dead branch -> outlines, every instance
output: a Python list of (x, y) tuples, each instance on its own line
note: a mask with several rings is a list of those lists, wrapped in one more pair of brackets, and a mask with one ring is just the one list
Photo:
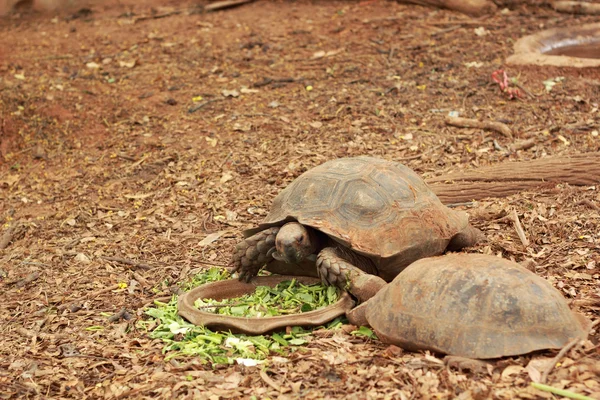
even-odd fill
[(576, 1), (556, 1), (551, 4), (553, 9), (559, 12), (575, 14), (579, 14), (596, 15), (600, 14), (600, 4), (596, 3), (592, 3)]
[(587, 207), (597, 211), (600, 211), (600, 206), (596, 205), (595, 203), (588, 199), (584, 199), (577, 203), (577, 205), (583, 205), (587, 206)]
[(149, 16), (145, 16), (141, 17), (135, 19), (134, 22), (135, 23), (142, 21), (154, 19), (160, 19), (175, 15), (177, 15), (181, 14), (181, 11), (174, 11), (172, 12), (171, 12)]
[(523, 140), (516, 143), (508, 146), (510, 150), (515, 151), (528, 149), (536, 145), (538, 141), (538, 139), (534, 137), (529, 139)]
[(262, 380), (268, 385), (277, 391), (281, 392), (282, 387), (278, 384), (272, 379), (270, 378), (264, 369), (261, 369), (259, 374)]
[(414, 4), (444, 8), (457, 11), (472, 16), (480, 16), (494, 13), (497, 9), (496, 5), (491, 0), (400, 0), (404, 3)]
[(58, 311), (62, 311), (67, 308), (71, 305), (78, 302), (88, 299), (91, 300), (100, 295), (106, 293), (119, 289), (121, 287), (117, 284), (116, 284), (109, 287), (102, 289), (96, 291), (89, 294), (84, 295), (70, 301), (69, 304), (64, 304), (57, 307)]
[(193, 106), (188, 109), (188, 113), (193, 113), (214, 102), (220, 101), (223, 99), (211, 99), (204, 102), (197, 104)]
[(224, 0), (222, 1), (218, 1), (208, 5), (204, 7), (204, 11), (210, 12), (234, 7), (253, 2), (255, 0)]
[(517, 213), (516, 210), (513, 210), (511, 217), (514, 226), (519, 238), (525, 248), (529, 246), (529, 242), (526, 236), (522, 226), (521, 224)]
[(20, 326), (14, 328), (16, 332), (25, 337), (32, 338), (40, 338), (44, 340), (56, 341), (68, 338), (68, 335), (62, 334), (54, 334), (42, 332), (35, 332)]
[(118, 312), (112, 315), (108, 318), (108, 322), (114, 323), (122, 319), (126, 320), (130, 320), (132, 316), (131, 315), (126, 309), (127, 308), (120, 308), (122, 309)]
[(26, 277), (18, 281), (14, 284), (16, 288), (21, 288), (34, 281), (38, 279), (40, 275), (40, 273), (39, 272), (35, 272), (30, 274)]
[(0, 250), (6, 249), (12, 241), (23, 229), (21, 225), (19, 223), (8, 228), (0, 238)]
[(132, 267), (136, 268), (147, 269), (145, 270), (153, 269), (153, 267), (147, 264), (135, 262), (135, 261), (123, 258), (106, 256), (102, 256), (101, 258), (108, 261), (116, 262), (132, 266)]
[(540, 383), (545, 384), (549, 375), (556, 365), (566, 354), (569, 351), (582, 339), (578, 338), (573, 340), (563, 347), (560, 351), (551, 361), (549, 365), (543, 372), (540, 379)]
[(457, 127), (466, 128), (474, 128), (491, 130), (499, 133), (507, 137), (512, 139), (513, 135), (511, 129), (507, 125), (500, 122), (492, 121), (479, 121), (479, 120), (456, 117), (447, 116), (445, 120), (446, 124)]
[(520, 162), (507, 162), (485, 167), (477, 168), (465, 172), (448, 174), (426, 180), (430, 187), (444, 203), (459, 203), (491, 197), (505, 197), (526, 190), (555, 187), (559, 183), (564, 183), (576, 186), (592, 186), (600, 183), (600, 152), (578, 154), (570, 156), (549, 157), (536, 160)]

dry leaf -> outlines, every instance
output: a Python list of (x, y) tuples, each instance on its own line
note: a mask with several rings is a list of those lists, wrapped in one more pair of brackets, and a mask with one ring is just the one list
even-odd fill
[(82, 253), (78, 253), (75, 257), (74, 260), (83, 264), (87, 264), (91, 263), (91, 260), (86, 255)]
[(222, 90), (222, 95), (225, 97), (238, 97), (240, 93), (236, 90), (235, 89), (233, 90)]
[(315, 52), (311, 58), (314, 60), (315, 59), (319, 59), (321, 58), (333, 56), (338, 54), (344, 51), (344, 47), (339, 49), (333, 50), (326, 52), (322, 50), (320, 51)]
[(219, 239), (225, 232), (226, 231), (217, 231), (219, 232), (215, 232), (208, 235), (198, 243), (198, 246), (203, 247), (209, 245)]
[(245, 86), (242, 86), (240, 90), (241, 93), (246, 94), (253, 93), (257, 93), (260, 91), (256, 89), (251, 89)]
[(511, 376), (512, 375), (517, 375), (521, 373), (524, 369), (522, 366), (516, 365), (510, 365), (504, 369), (501, 375), (502, 380), (508, 380)]
[(119, 61), (119, 66), (122, 68), (133, 68), (137, 64), (137, 60), (132, 60), (130, 61)]
[(19, 180), (19, 175), (15, 174), (16, 175), (7, 175), (4, 179), (0, 180), (0, 184), (4, 184), (10, 186), (11, 186)]
[(220, 179), (220, 183), (225, 183), (233, 179), (233, 177), (229, 172), (225, 172)]

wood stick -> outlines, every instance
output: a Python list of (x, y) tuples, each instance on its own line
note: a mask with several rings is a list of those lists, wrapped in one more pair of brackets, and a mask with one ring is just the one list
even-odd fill
[(234, 7), (253, 2), (255, 0), (224, 0), (222, 1), (218, 1), (208, 5), (204, 7), (204, 10), (208, 12), (213, 11), (215, 11)]
[(272, 379), (270, 378), (264, 369), (261, 369), (259, 374), (263, 381), (271, 387), (277, 391), (281, 392), (282, 387), (278, 384)]
[(136, 268), (147, 269), (145, 270), (153, 269), (153, 267), (147, 264), (141, 263), (136, 262), (128, 259), (116, 257), (105, 256), (101, 256), (101, 258), (105, 260), (110, 261), (116, 262), (124, 264), (129, 265)]
[(0, 238), (0, 250), (6, 249), (9, 245), (10, 243), (13, 239), (14, 235), (17, 230), (17, 225), (12, 225), (14, 226), (9, 227)]
[(592, 3), (576, 1), (556, 1), (552, 3), (552, 8), (557, 11), (565, 13), (580, 14), (592, 15), (596, 15), (600, 14), (600, 4), (596, 3)]
[(493, 13), (497, 10), (497, 6), (491, 0), (400, 0), (404, 3), (414, 4), (445, 8), (457, 11), (472, 16), (479, 16)]
[(516, 231), (524, 247), (528, 247), (529, 246), (529, 242), (525, 234), (525, 233), (521, 224), (517, 213), (516, 210), (513, 210), (511, 217), (512, 220)]
[(160, 19), (175, 15), (179, 15), (182, 11), (172, 11), (174, 12), (170, 12), (163, 14), (158, 14), (156, 15), (139, 17), (134, 20), (134, 24), (140, 21), (143, 21), (153, 19)]
[(546, 383), (549, 375), (559, 361), (564, 357), (566, 353), (574, 347), (582, 339), (578, 338), (573, 340), (563, 347), (557, 355), (552, 359), (551, 363), (543, 372), (540, 379), (540, 383)]
[(34, 281), (38, 279), (40, 275), (40, 273), (39, 272), (35, 272), (30, 274), (26, 277), (16, 282), (15, 285), (16, 288), (21, 288)]
[(499, 133), (507, 137), (512, 139), (513, 135), (511, 129), (505, 124), (500, 122), (492, 121), (481, 121), (474, 119), (470, 119), (459, 117), (455, 117), (447, 116), (445, 120), (446, 124), (457, 127), (472, 128), (485, 129), (494, 131)]
[(514, 162), (505, 162), (493, 165), (473, 169), (469, 171), (448, 174), (425, 180), (444, 204), (466, 202), (491, 197), (505, 197), (526, 190), (531, 190), (541, 188), (552, 188), (561, 183), (577, 186), (592, 186), (600, 184), (600, 152), (593, 152), (568, 156), (548, 157), (530, 161)]
[(58, 310), (61, 311), (65, 309), (70, 305), (77, 302), (84, 300), (89, 299), (91, 300), (100, 295), (106, 293), (119, 289), (121, 287), (117, 284), (116, 284), (109, 287), (102, 289), (96, 291), (89, 294), (84, 295), (69, 301), (69, 304), (64, 304), (57, 307)]

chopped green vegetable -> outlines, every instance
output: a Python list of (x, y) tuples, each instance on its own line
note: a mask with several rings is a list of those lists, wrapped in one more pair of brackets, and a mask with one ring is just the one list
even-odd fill
[[(296, 350), (296, 347), (311, 342), (311, 331), (298, 326), (292, 327), (286, 332), (273, 333), (273, 335), (251, 336), (226, 332), (214, 332), (202, 326), (197, 326), (188, 322), (177, 314), (177, 295), (167, 303), (155, 301), (154, 306), (144, 311), (151, 319), (139, 321), (136, 327), (149, 331), (150, 338), (162, 340), (165, 344), (162, 352), (167, 354), (166, 359), (185, 357), (198, 357), (205, 362), (216, 364), (232, 364), (237, 361), (262, 360), (272, 353), (285, 355)], [(325, 288), (312, 285), (301, 285), (294, 281), (281, 282), (279, 289), (263, 287), (260, 292), (265, 299), (276, 304), (289, 302), (285, 309), (295, 306), (297, 310), (306, 304), (309, 295), (315, 300), (314, 308), (337, 301), (338, 291), (332, 287)], [(229, 272), (219, 268), (211, 268), (206, 271), (193, 277), (190, 281), (182, 286), (188, 290), (194, 287), (205, 283), (229, 278)], [(324, 327), (328, 329), (338, 329), (343, 323), (343, 318), (337, 318)], [(229, 308), (241, 312), (243, 308), (249, 309), (250, 305), (237, 305)], [(298, 299), (297, 293), (305, 294)]]
[[(305, 285), (294, 279), (290, 281), (283, 281), (274, 287), (258, 286), (254, 293), (249, 294), (235, 298), (231, 298), (218, 301), (211, 299), (198, 299), (195, 303), (196, 307), (201, 307), (204, 311), (227, 315), (245, 317), (268, 317), (294, 314), (316, 310), (327, 306), (336, 302), (339, 297), (339, 292), (335, 287), (319, 284)], [(219, 306), (214, 308), (206, 307), (212, 305)]]
[(370, 338), (377, 339), (377, 337), (375, 333), (369, 328), (365, 326), (361, 326), (356, 330), (350, 333), (353, 335), (360, 336), (364, 336)]
[(556, 394), (560, 396), (578, 400), (593, 400), (593, 398), (591, 397), (576, 393), (568, 390), (562, 389), (557, 388), (540, 383), (532, 382), (531, 386), (539, 390)]
[(201, 285), (206, 283), (228, 279), (231, 277), (229, 271), (223, 268), (212, 267), (207, 270), (194, 276), (186, 283), (182, 287), (183, 291), (188, 291), (193, 288)]

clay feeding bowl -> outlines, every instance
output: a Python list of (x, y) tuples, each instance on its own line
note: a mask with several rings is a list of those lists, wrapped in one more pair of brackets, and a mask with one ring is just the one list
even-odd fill
[(284, 281), (294, 279), (298, 282), (307, 285), (321, 283), (320, 279), (314, 277), (279, 275), (255, 277), (250, 283), (241, 282), (235, 279), (213, 282), (199, 286), (179, 297), (178, 304), (178, 313), (193, 324), (200, 325), (217, 330), (229, 330), (236, 333), (243, 333), (255, 335), (261, 334), (289, 326), (316, 326), (321, 325), (339, 316), (343, 315), (354, 306), (354, 302), (347, 292), (342, 292), (338, 300), (334, 304), (315, 310), (298, 314), (269, 317), (240, 317), (216, 314), (198, 309), (194, 304), (196, 300), (208, 298), (216, 300), (220, 300), (237, 297), (254, 292), (257, 286), (266, 286), (273, 287)]
[(519, 39), (514, 45), (514, 54), (507, 58), (506, 63), (516, 65), (527, 65), (550, 66), (574, 68), (600, 67), (600, 23), (592, 23), (583, 25), (549, 29)]

